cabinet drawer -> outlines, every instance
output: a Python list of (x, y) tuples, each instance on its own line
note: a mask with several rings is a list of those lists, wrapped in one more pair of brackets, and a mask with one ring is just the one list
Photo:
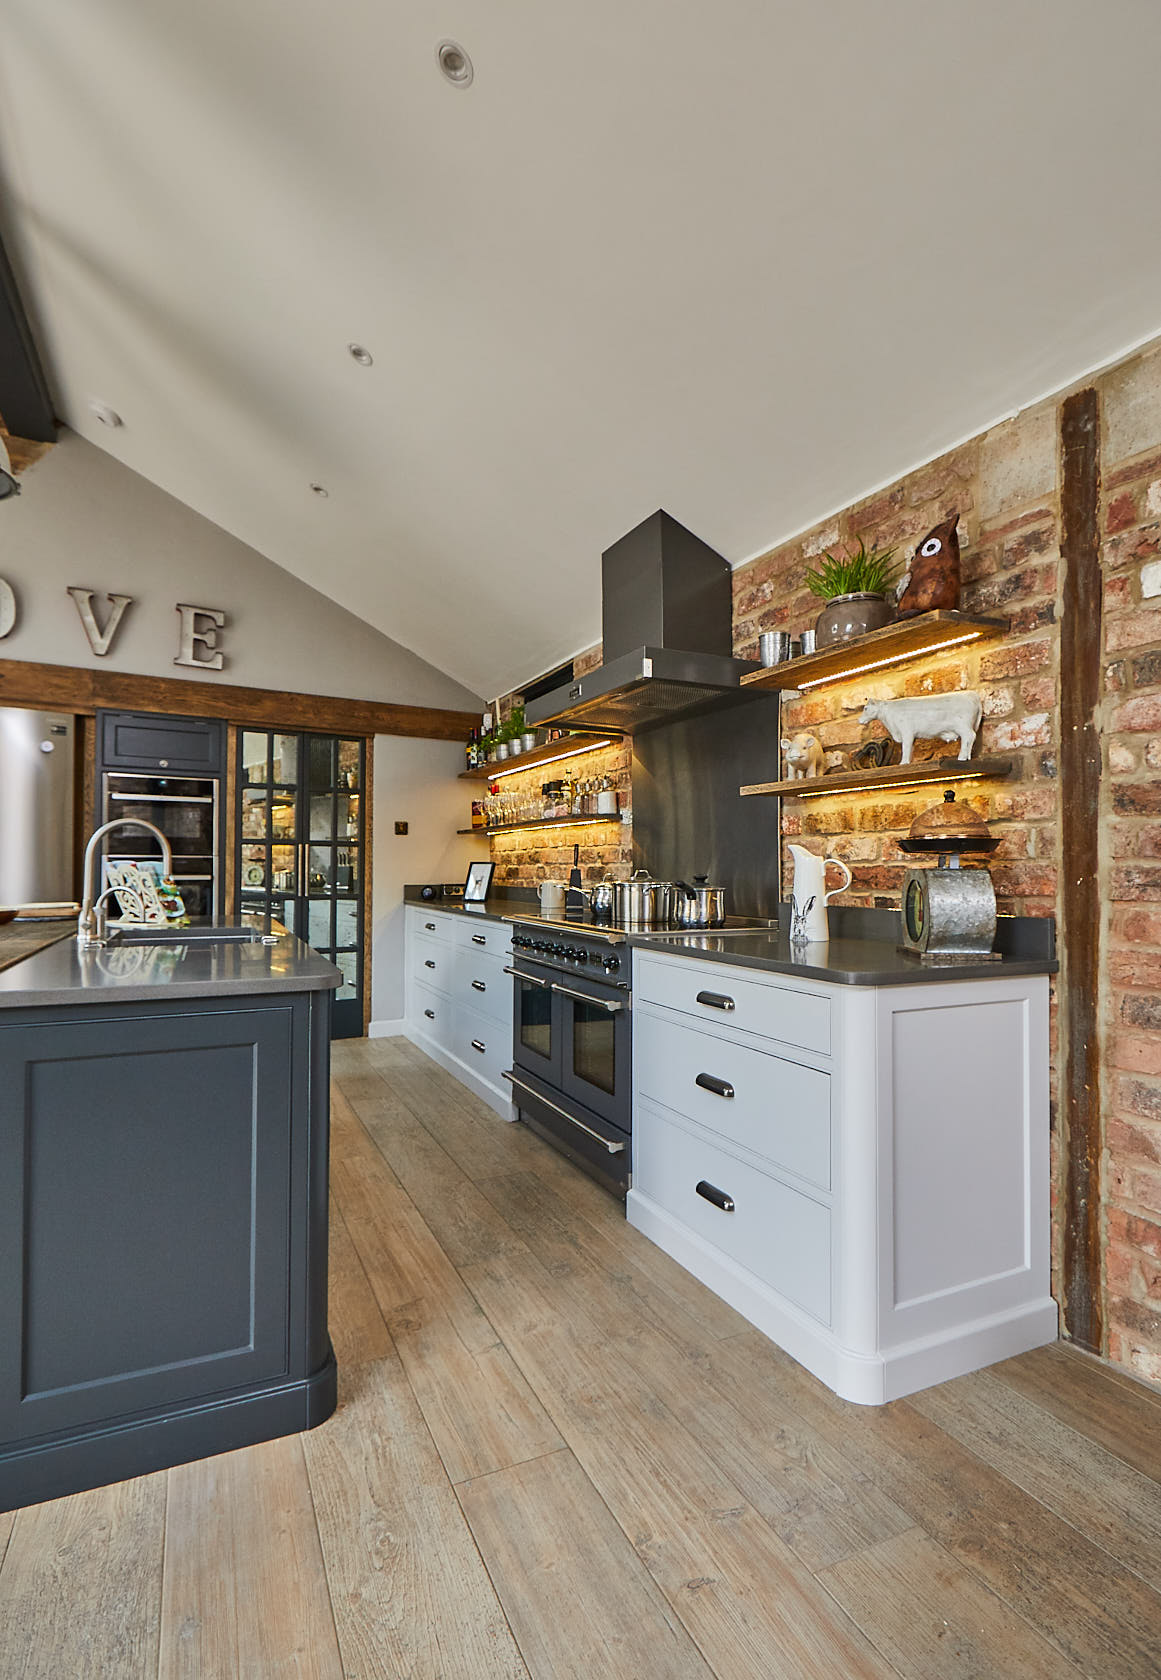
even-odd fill
[(502, 1078), (502, 1071), (512, 1067), (512, 1028), (459, 1003), (455, 1008), (453, 1023), (453, 1040), (448, 1046), (452, 1053), (481, 1078), (510, 1096), (508, 1085)]
[[(634, 1187), (682, 1223), (823, 1324), (831, 1323), (830, 1252), (830, 1214), (827, 1208), (674, 1123), (642, 1103), (635, 1117)], [(705, 1192), (722, 1193), (734, 1206), (728, 1212), (706, 1197)]]
[(732, 1039), (700, 1032), (682, 1023), (639, 1009), (636, 1015), (634, 1051), (639, 1094), (696, 1121), (728, 1142), (735, 1143), (827, 1191), (831, 1182), (831, 1076)]
[(413, 990), (411, 1004), (411, 1025), (419, 1032), (432, 1039), (444, 1048), (450, 1050), (455, 1038), (455, 1008), (449, 998), (423, 985), (416, 985)]
[(490, 954), (474, 949), (460, 947), (454, 953), (451, 994), (457, 1002), (474, 1009), (507, 1026), (510, 1035), (513, 1010), (513, 978), (503, 971), (506, 965), (504, 953)]
[(823, 1055), (830, 1055), (830, 1004), (826, 997), (785, 986), (741, 978), (739, 970), (727, 964), (699, 963), (691, 960), (659, 961), (644, 953), (638, 954), (635, 987), (637, 999), (680, 1010), (703, 1023), (708, 1030), (739, 1030), (764, 1036)]
[(465, 912), (461, 917), (450, 918), (454, 942), (461, 948), (501, 955), (510, 953), (512, 932), (508, 924), (486, 921)]
[(452, 938), (452, 918), (435, 912), (409, 908), (410, 931), (414, 937), (432, 939), (444, 942), (450, 942)]
[(411, 942), (409, 962), (409, 977), (416, 983), (448, 992), (452, 989), (456, 955), (454, 948), (449, 944), (436, 942), (426, 935)]

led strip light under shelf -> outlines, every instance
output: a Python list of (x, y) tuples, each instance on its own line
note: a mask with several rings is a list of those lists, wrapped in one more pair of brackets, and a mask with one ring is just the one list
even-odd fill
[(804, 693), (811, 689), (828, 684), (842, 682), (860, 674), (898, 664), (913, 662), (918, 658), (930, 655), (983, 638), (983, 632), (974, 630), (919, 649), (912, 649), (817, 678), (805, 680), (795, 685), (797, 693)]
[(614, 744), (613, 738), (594, 741), (581, 746), (576, 746), (549, 758), (537, 758), (534, 762), (527, 764), (507, 764), (505, 768), (492, 771), (490, 766), (488, 779), (497, 780), (525, 770), (529, 771), (589, 752), (596, 751)]

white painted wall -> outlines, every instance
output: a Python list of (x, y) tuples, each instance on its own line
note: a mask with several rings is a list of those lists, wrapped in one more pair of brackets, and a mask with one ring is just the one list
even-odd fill
[[(469, 690), (82, 438), (64, 430), (54, 450), (21, 477), (22, 494), (0, 508), (0, 575), (12, 585), (18, 600), (17, 623), (0, 644), (0, 659), (79, 666), (99, 665), (118, 671), (361, 699), (476, 710), (481, 703)], [(178, 602), (223, 609), (228, 621), (220, 643), (226, 655), (222, 672), (200, 672), (173, 664), (178, 648)], [(92, 652), (67, 586), (97, 590), (97, 617), (104, 624), (107, 592), (134, 596), (110, 653), (100, 660)]]
[[(401, 1030), (404, 1007), (404, 920), (402, 896), (404, 884), (464, 882), (470, 861), (489, 857), (485, 839), (456, 835), (456, 830), (469, 825), (473, 792), (480, 793), (480, 785), (455, 780), (465, 761), (462, 745), (379, 735), (374, 741), (372, 968), (371, 1034), (383, 1036)], [(407, 836), (396, 836), (394, 822), (407, 821)]]

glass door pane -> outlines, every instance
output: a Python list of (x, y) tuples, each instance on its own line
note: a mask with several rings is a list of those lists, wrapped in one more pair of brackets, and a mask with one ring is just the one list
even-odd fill
[(297, 913), (299, 862), (297, 794), (296, 789), (297, 737), (248, 730), (239, 733), (237, 891), (239, 908), (274, 917), (297, 935), (301, 921)]
[(365, 744), (359, 739), (246, 730), (239, 732), (237, 844), (239, 906), (271, 914), (339, 968), (344, 980), (336, 994), (334, 1029), (336, 1037), (362, 1033), (363, 863), (362, 785), (365, 772)]
[(308, 766), (306, 855), (309, 943), (338, 967), (344, 979), (336, 994), (336, 1033), (345, 1030), (344, 1023), (360, 1020), (355, 1030), (361, 1032), (362, 982), (362, 855), (363, 837), (361, 799), (365, 749), (362, 740), (308, 736), (306, 748)]

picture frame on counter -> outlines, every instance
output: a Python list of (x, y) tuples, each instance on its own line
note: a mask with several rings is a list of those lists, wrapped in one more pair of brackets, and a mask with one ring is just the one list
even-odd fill
[(495, 866), (492, 861), (473, 861), (469, 867), (463, 890), (464, 903), (481, 903), (486, 900), (490, 888)]

